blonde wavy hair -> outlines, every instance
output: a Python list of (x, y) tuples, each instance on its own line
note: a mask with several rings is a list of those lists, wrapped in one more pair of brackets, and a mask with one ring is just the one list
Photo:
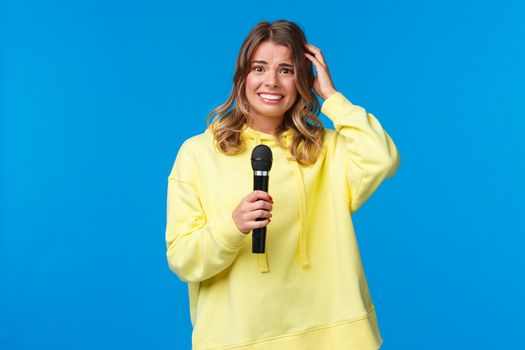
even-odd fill
[[(323, 147), (324, 128), (321, 121), (318, 117), (320, 107), (313, 88), (314, 76), (312, 64), (304, 55), (306, 38), (303, 31), (295, 23), (283, 20), (271, 23), (264, 21), (257, 24), (243, 42), (237, 59), (233, 82), (233, 88), (228, 99), (221, 105), (212, 110), (207, 117), (207, 125), (214, 137), (216, 146), (223, 154), (234, 155), (244, 150), (241, 134), (244, 124), (249, 122), (250, 108), (245, 92), (246, 80), (251, 68), (251, 58), (256, 49), (261, 43), (269, 41), (290, 48), (297, 90), (297, 99), (292, 106), (285, 114), (283, 122), (276, 132), (276, 139), (279, 145), (283, 147), (282, 134), (290, 128), (293, 132), (293, 141), (289, 147), (291, 158), (304, 166), (312, 165), (317, 159)], [(216, 117), (210, 122), (212, 116)]]

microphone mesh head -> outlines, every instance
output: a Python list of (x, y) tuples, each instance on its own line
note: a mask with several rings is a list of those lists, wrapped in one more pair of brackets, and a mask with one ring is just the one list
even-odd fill
[(273, 158), (271, 149), (267, 145), (261, 144), (255, 147), (252, 152), (251, 159), (252, 168), (255, 172), (256, 170), (260, 171), (267, 171), (271, 170)]

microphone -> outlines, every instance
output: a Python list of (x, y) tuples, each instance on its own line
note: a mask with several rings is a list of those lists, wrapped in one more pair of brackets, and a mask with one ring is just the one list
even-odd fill
[[(259, 144), (253, 149), (251, 157), (251, 163), (254, 174), (254, 190), (259, 190), (268, 192), (269, 174), (272, 164), (273, 158), (271, 149), (267, 146), (263, 144)], [(264, 227), (253, 229), (252, 240), (252, 253), (256, 253), (260, 254), (265, 252), (266, 226)], [(256, 221), (260, 221), (265, 220), (265, 218), (257, 218)]]

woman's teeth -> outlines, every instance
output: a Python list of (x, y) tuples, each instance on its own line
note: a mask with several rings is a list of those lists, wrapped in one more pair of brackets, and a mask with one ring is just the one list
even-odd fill
[(258, 95), (265, 99), (272, 100), (279, 100), (283, 98), (285, 96), (277, 95), (264, 94), (260, 94)]

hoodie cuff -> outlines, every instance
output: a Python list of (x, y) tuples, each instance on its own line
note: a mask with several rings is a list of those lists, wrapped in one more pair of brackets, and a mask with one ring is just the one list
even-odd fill
[(240, 232), (235, 224), (231, 215), (229, 215), (219, 219), (215, 222), (215, 232), (217, 236), (224, 245), (230, 248), (239, 248), (243, 245), (244, 241), (248, 235)]
[(331, 119), (334, 123), (339, 115), (340, 116), (342, 111), (346, 111), (351, 110), (357, 106), (353, 104), (340, 92), (336, 92), (326, 99), (322, 105), (321, 112)]

